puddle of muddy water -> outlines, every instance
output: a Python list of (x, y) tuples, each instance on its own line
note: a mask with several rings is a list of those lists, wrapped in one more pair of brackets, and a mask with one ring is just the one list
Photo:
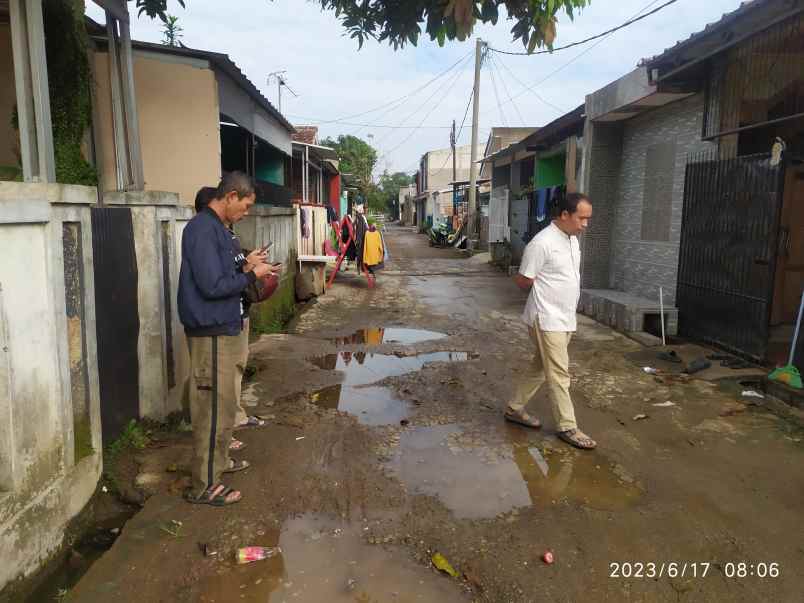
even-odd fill
[(468, 354), (464, 352), (438, 352), (408, 357), (360, 352), (341, 352), (336, 354), (315, 358), (310, 361), (323, 370), (338, 370), (345, 374), (344, 383), (319, 390), (313, 394), (313, 403), (326, 408), (335, 409), (355, 415), (363, 423), (369, 425), (384, 425), (397, 423), (408, 415), (408, 405), (395, 397), (390, 389), (383, 387), (366, 387), (371, 384), (389, 377), (420, 371), (426, 363), (439, 362), (459, 362), (468, 360)]
[(621, 510), (629, 507), (640, 497), (641, 491), (621, 467), (614, 465), (598, 454), (542, 451), (526, 443), (502, 443), (493, 446), (476, 441), (467, 441), (459, 426), (442, 426), (411, 429), (402, 434), (399, 452), (391, 462), (391, 467), (399, 478), (412, 492), (436, 497), (459, 518), (477, 519), (490, 518), (519, 508), (534, 507), (543, 508), (559, 500), (569, 500), (598, 510)]
[(264, 545), (280, 546), (283, 554), (274, 558), (244, 566), (222, 565), (220, 574), (204, 581), (200, 600), (206, 603), (222, 603), (232, 601), (262, 603), (292, 601), (370, 603), (392, 601), (403, 603), (430, 601), (456, 602), (467, 600), (455, 584), (415, 564), (400, 551), (364, 544), (362, 526), (337, 522), (313, 515), (306, 515), (287, 522), (278, 538)]
[(330, 338), (329, 341), (338, 345), (355, 345), (378, 346), (384, 344), (394, 344), (411, 345), (428, 341), (433, 341), (446, 338), (447, 334), (433, 331), (417, 329), (391, 327), (389, 328), (369, 328), (361, 329), (350, 335), (345, 337)]

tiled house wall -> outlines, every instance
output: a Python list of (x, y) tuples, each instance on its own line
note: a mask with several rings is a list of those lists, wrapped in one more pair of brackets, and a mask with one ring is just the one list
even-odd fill
[[(699, 94), (629, 120), (623, 125), (622, 148), (616, 199), (613, 215), (609, 283), (611, 288), (653, 300), (658, 299), (658, 286), (664, 287), (665, 301), (669, 304), (675, 303), (686, 162), (689, 154), (705, 149), (709, 143), (702, 142), (703, 95)], [(660, 240), (645, 232), (656, 231), (642, 225), (649, 179), (658, 177), (660, 182), (653, 182), (653, 188), (672, 187), (661, 197), (672, 204), (667, 226), (670, 232)], [(650, 156), (657, 157), (656, 148), (675, 144), (675, 155), (657, 154), (665, 165), (652, 165), (646, 170)]]
[(611, 249), (614, 209), (617, 203), (620, 165), (622, 149), (622, 125), (618, 123), (595, 123), (587, 122), (584, 139), (589, 142), (585, 152), (587, 171), (582, 190), (589, 195), (593, 203), (593, 216), (588, 229), (581, 240), (582, 258), (582, 287), (588, 289), (609, 289)]

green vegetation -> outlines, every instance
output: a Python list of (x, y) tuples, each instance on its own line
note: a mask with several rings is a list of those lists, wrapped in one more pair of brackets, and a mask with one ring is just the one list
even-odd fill
[[(556, 36), (558, 15), (562, 10), (571, 21), (577, 11), (587, 6), (592, 0), (341, 0), (315, 0), (321, 4), (322, 10), (335, 12), (346, 32), (362, 46), (367, 38), (390, 43), (396, 50), (408, 44), (416, 45), (423, 32), (443, 46), (447, 40), (465, 40), (471, 35), (476, 22), (496, 24), (503, 11), (514, 24), (511, 30), (513, 38), (522, 42), (529, 52), (544, 46), (551, 49)], [(167, 0), (135, 0), (140, 13), (167, 20)], [(185, 0), (177, 0), (183, 8)]]
[(69, 184), (96, 185), (98, 180), (95, 168), (84, 158), (82, 147), (85, 135), (91, 125), (91, 73), (88, 55), (89, 39), (84, 21), (85, 0), (47, 0), (43, 5), (49, 83), (57, 182)]
[(252, 306), (250, 314), (250, 325), (251, 333), (255, 335), (272, 334), (283, 332), (287, 324), (295, 315), (295, 286), (294, 275), (287, 276), (273, 295), (266, 301)]
[(149, 433), (143, 425), (132, 419), (126, 427), (119, 438), (107, 447), (107, 452), (110, 458), (114, 458), (123, 452), (131, 449), (138, 450), (144, 449), (150, 441)]

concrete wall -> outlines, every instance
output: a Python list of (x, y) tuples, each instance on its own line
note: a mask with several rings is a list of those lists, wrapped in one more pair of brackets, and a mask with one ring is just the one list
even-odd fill
[(656, 87), (650, 84), (648, 72), (646, 67), (639, 67), (628, 74), (616, 80), (586, 98), (586, 111), (588, 119), (595, 120), (617, 109), (638, 101), (656, 92)]
[[(686, 163), (688, 154), (703, 150), (708, 144), (700, 141), (703, 112), (703, 95), (698, 95), (650, 112), (625, 122), (622, 141), (622, 158), (618, 175), (617, 196), (613, 219), (610, 274), (609, 283), (615, 289), (649, 299), (658, 299), (658, 287), (662, 285), (668, 303), (675, 304)], [(653, 177), (661, 170), (666, 170), (661, 185), (670, 187), (673, 192), (666, 197), (670, 200), (669, 241), (645, 240), (642, 227), (643, 209), (646, 198), (646, 176)], [(675, 143), (674, 161), (662, 166), (652, 166), (646, 171), (646, 159), (651, 148), (659, 144), (671, 144)]]
[(96, 202), (95, 188), (75, 186), (11, 183), (0, 183), (0, 238), (4, 255), (0, 268), (0, 560), (0, 589), (10, 581), (33, 573), (61, 545), (66, 523), (82, 509), (94, 492), (102, 470), (100, 412), (96, 345), (92, 240), (90, 205)]
[(15, 81), (11, 43), (10, 26), (6, 24), (0, 23), (0, 82), (4, 82), (0, 89), (0, 166), (18, 166), (18, 160), (13, 150), (16, 143), (16, 133), (11, 125), (12, 112), (16, 102)]
[[(134, 72), (146, 190), (178, 192), (181, 204), (192, 206), (197, 190), (205, 185), (216, 186), (221, 174), (219, 110), (217, 85), (214, 73), (205, 62), (158, 59), (155, 53), (134, 52)], [(95, 92), (100, 142), (101, 185), (104, 192), (117, 190), (111, 98), (109, 79), (108, 56), (107, 52), (96, 52), (94, 64)]]
[(295, 288), (294, 281), (297, 268), (296, 259), (298, 255), (296, 231), (297, 225), (297, 208), (290, 208), (263, 206), (254, 206), (246, 217), (234, 227), (244, 249), (254, 249), (269, 242), (274, 242), (269, 254), (269, 260), (273, 262), (284, 262), (285, 268), (279, 288), (269, 300), (251, 307), (251, 332), (262, 333), (277, 331), (284, 321), (292, 315), (295, 303)]
[[(453, 179), (451, 149), (444, 149), (427, 152), (427, 190), (437, 190), (448, 188)], [(456, 148), (456, 176), (458, 181), (469, 180), (471, 161), (471, 145), (464, 145)], [(482, 160), (484, 149), (484, 144), (478, 144), (477, 158)], [(480, 167), (478, 164), (478, 173)]]

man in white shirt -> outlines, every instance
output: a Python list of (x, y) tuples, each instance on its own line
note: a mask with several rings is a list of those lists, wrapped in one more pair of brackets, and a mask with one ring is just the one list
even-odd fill
[(580, 293), (580, 251), (577, 237), (586, 230), (592, 214), (592, 204), (586, 196), (578, 193), (570, 193), (561, 201), (551, 224), (534, 237), (525, 250), (516, 283), (522, 289), (530, 292), (523, 317), (528, 327), (536, 349), (530, 372), (520, 383), (505, 413), (507, 420), (532, 428), (542, 427), (540, 421), (526, 412), (525, 408), (531, 398), (543, 384), (547, 383), (559, 438), (577, 448), (591, 449), (596, 447), (596, 442), (578, 429), (569, 390), (571, 379), (569, 371), (568, 346), (572, 335), (577, 329), (576, 314)]

